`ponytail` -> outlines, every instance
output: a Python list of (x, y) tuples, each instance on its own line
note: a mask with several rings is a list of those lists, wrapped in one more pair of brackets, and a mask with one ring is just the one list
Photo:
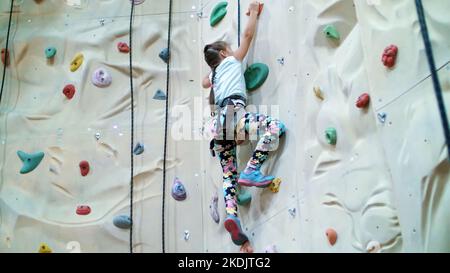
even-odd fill
[(209, 102), (211, 106), (215, 105), (214, 85), (216, 74), (216, 69), (222, 60), (220, 53), (221, 50), (226, 50), (228, 46), (227, 42), (219, 41), (205, 46), (204, 50), (205, 60), (208, 65), (211, 69), (212, 71), (211, 84), (212, 84), (209, 96)]

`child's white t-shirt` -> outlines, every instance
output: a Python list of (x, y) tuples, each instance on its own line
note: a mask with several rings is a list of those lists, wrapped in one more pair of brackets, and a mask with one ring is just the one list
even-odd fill
[[(246, 87), (244, 75), (243, 67), (242, 63), (233, 56), (231, 56), (224, 59), (219, 65), (216, 69), (216, 73), (214, 83), (214, 91), (215, 101), (217, 105), (220, 105), (224, 99), (233, 95), (238, 95), (246, 99), (247, 98), (246, 91)], [(212, 83), (212, 72), (209, 77)]]

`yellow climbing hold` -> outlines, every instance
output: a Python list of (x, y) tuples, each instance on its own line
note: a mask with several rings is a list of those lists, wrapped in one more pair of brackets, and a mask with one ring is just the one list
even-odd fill
[(280, 185), (282, 181), (281, 180), (280, 178), (275, 178), (269, 186), (269, 188), (273, 193), (277, 193), (279, 190)]
[(84, 60), (84, 58), (83, 54), (79, 53), (73, 58), (73, 59), (70, 65), (70, 70), (71, 72), (75, 72), (82, 64)]
[(52, 249), (46, 244), (45, 243), (41, 243), (39, 247), (39, 248), (38, 252), (41, 253), (52, 253)]
[(314, 87), (313, 89), (316, 97), (320, 99), (320, 100), (324, 100), (324, 98), (323, 93), (319, 87)]

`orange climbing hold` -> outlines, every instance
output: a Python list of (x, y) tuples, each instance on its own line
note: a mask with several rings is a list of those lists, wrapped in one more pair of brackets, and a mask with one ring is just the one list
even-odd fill
[(269, 186), (269, 189), (274, 193), (280, 192), (279, 191), (279, 190), (281, 183), (282, 182), (280, 178), (275, 178)]
[(91, 212), (91, 208), (89, 206), (85, 205), (81, 205), (77, 207), (76, 212), (79, 215), (87, 215)]
[(127, 43), (123, 42), (119, 42), (117, 46), (119, 51), (123, 53), (129, 53), (130, 51), (130, 49)]
[(337, 234), (335, 230), (331, 228), (328, 228), (326, 231), (326, 235), (330, 244), (333, 246), (336, 243), (337, 239)]
[[(259, 17), (262, 12), (264, 7), (264, 3), (259, 3), (259, 8), (258, 15)], [(250, 11), (249, 11), (245, 14), (248, 16), (250, 16)]]
[(63, 90), (63, 93), (69, 100), (73, 98), (76, 90), (75, 91), (75, 86), (71, 84), (67, 85), (66, 85)]
[(2, 62), (5, 66), (9, 66), (10, 63), (9, 52), (6, 48), (3, 48), (1, 51), (1, 58)]
[(395, 45), (388, 45), (390, 46), (386, 47), (383, 53), (382, 57), (382, 61), (385, 66), (389, 68), (391, 68), (395, 65), (398, 52), (398, 47)]
[(365, 108), (369, 105), (370, 99), (370, 98), (369, 94), (365, 93), (363, 93), (363, 94), (359, 96), (356, 103), (356, 107), (359, 108)]
[(88, 172), (89, 174), (90, 167), (88, 162), (86, 161), (82, 161), (79, 163), (80, 171), (82, 176), (87, 176)]

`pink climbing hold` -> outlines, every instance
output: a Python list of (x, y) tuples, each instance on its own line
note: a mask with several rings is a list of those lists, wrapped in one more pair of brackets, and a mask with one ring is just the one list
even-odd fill
[(382, 57), (382, 61), (385, 66), (389, 68), (391, 68), (395, 65), (398, 51), (398, 47), (395, 45), (389, 45), (389, 46), (385, 48)]
[(63, 93), (69, 100), (73, 98), (76, 90), (75, 91), (75, 86), (71, 84), (67, 85), (66, 85), (63, 90)]
[(365, 108), (369, 105), (370, 99), (370, 98), (369, 94), (365, 93), (363, 93), (363, 94), (359, 96), (356, 103), (356, 107), (359, 108)]
[(328, 228), (326, 231), (326, 235), (330, 244), (333, 246), (336, 243), (337, 239), (337, 234), (335, 230), (331, 228)]
[(89, 206), (85, 205), (79, 205), (81, 206), (77, 206), (76, 213), (76, 214), (81, 215), (87, 215), (91, 212), (91, 208)]
[(123, 53), (129, 53), (130, 51), (130, 49), (127, 43), (123, 42), (119, 42), (117, 46), (119, 51)]
[(5, 66), (9, 66), (10, 63), (9, 52), (6, 48), (2, 48), (1, 51), (1, 58), (2, 62)]
[(79, 163), (80, 171), (82, 176), (87, 176), (88, 172), (89, 174), (90, 168), (89, 163), (86, 161), (82, 161)]

